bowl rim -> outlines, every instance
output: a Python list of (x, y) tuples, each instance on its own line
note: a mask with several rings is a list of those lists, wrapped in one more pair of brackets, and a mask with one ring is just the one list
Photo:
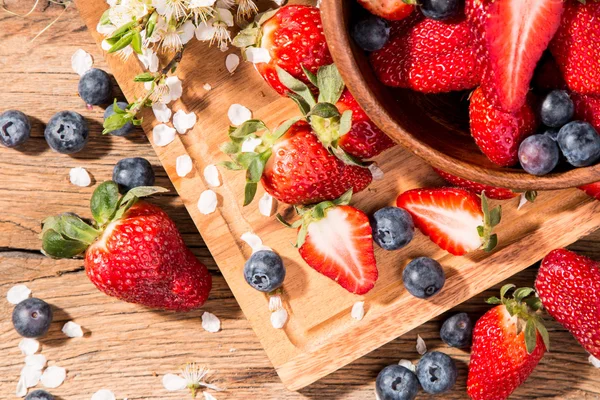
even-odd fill
[(354, 55), (355, 46), (351, 41), (346, 14), (350, 0), (327, 0), (321, 2), (320, 7), (324, 32), (332, 57), (346, 85), (359, 104), (378, 127), (398, 143), (434, 167), (466, 179), (489, 185), (508, 188), (520, 191), (531, 190), (556, 190), (577, 187), (600, 181), (600, 163), (593, 166), (573, 169), (541, 176), (531, 175), (520, 169), (500, 168), (489, 168), (447, 155), (423, 142), (403, 129), (388, 112), (385, 107), (379, 106), (379, 100), (362, 75)]

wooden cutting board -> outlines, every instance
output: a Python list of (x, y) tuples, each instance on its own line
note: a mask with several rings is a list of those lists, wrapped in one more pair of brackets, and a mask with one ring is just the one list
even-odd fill
[[(297, 114), (296, 106), (289, 100), (278, 96), (264, 83), (251, 64), (243, 63), (232, 75), (225, 69), (225, 57), (238, 49), (223, 52), (194, 40), (188, 46), (177, 74), (183, 80), (184, 94), (180, 100), (171, 104), (174, 112), (180, 109), (196, 112), (199, 121), (193, 130), (179, 136), (168, 147), (154, 147), (165, 168), (246, 316), (249, 320), (283, 382), (290, 390), (297, 390), (334, 371), (536, 262), (552, 249), (565, 246), (595, 230), (600, 223), (600, 204), (577, 190), (542, 193), (534, 205), (528, 204), (517, 211), (518, 198), (503, 203), (503, 220), (497, 231), (501, 245), (492, 253), (477, 252), (464, 257), (454, 257), (443, 251), (418, 232), (408, 248), (394, 252), (375, 250), (380, 276), (374, 289), (364, 297), (352, 295), (306, 265), (291, 244), (295, 238), (295, 232), (260, 214), (256, 203), (242, 208), (244, 174), (221, 170), (222, 187), (216, 188), (219, 204), (216, 213), (202, 216), (197, 207), (200, 193), (208, 188), (203, 177), (204, 167), (226, 159), (217, 146), (225, 141), (228, 125), (227, 110), (232, 103), (240, 103), (252, 110), (254, 117), (262, 119), (271, 127)], [(242, 233), (253, 231), (282, 256), (287, 268), (284, 299), (290, 318), (283, 330), (276, 330), (271, 325), (267, 297), (247, 286), (242, 273), (244, 263), (252, 251), (240, 238)], [(368, 212), (393, 203), (400, 192), (422, 186), (438, 186), (443, 183), (426, 163), (401, 148), (394, 148), (376, 159), (386, 176), (355, 197), (354, 204)], [(406, 263), (419, 255), (436, 258), (445, 268), (447, 281), (443, 291), (429, 301), (415, 299), (403, 289), (401, 273)], [(133, 82), (133, 77), (142, 71), (142, 67), (133, 56), (124, 64), (116, 55), (106, 55), (111, 70), (128, 99), (135, 99), (143, 93), (142, 85)], [(75, 0), (80, 12), (98, 43), (103, 39), (94, 28), (107, 6), (104, 1)], [(178, 177), (175, 171), (175, 159), (188, 153), (194, 161), (194, 170), (185, 178)], [(361, 322), (352, 319), (350, 314), (354, 302), (365, 301), (366, 315)], [(145, 110), (143, 128), (152, 143), (152, 127), (157, 124), (151, 111)], [(279, 212), (285, 214), (291, 210), (280, 204)], [(208, 92), (202, 88), (207, 82), (214, 88)], [(257, 200), (264, 193), (259, 189)]]

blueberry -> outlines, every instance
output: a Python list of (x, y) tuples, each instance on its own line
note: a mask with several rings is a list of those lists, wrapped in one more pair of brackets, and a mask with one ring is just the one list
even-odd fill
[(109, 75), (105, 72), (99, 69), (94, 68), (86, 72), (80, 79), (78, 89), (80, 97), (89, 105), (97, 105), (106, 104), (110, 102), (112, 94), (112, 83)]
[(420, 9), (423, 15), (430, 19), (439, 20), (445, 20), (457, 14), (460, 10), (462, 1), (460, 0), (421, 0), (420, 4)]
[(445, 274), (440, 264), (436, 261), (427, 257), (422, 257), (412, 260), (405, 268), (402, 277), (405, 287), (413, 296), (424, 299), (428, 298), (436, 294), (441, 290), (445, 283)]
[(400, 208), (394, 207), (386, 207), (374, 213), (371, 219), (371, 224), (373, 232), (373, 239), (379, 246), (386, 250), (396, 250), (402, 248), (412, 241), (414, 234), (414, 224), (411, 215), (406, 211)]
[(390, 31), (390, 26), (387, 21), (379, 17), (372, 15), (368, 15), (355, 23), (352, 28), (351, 35), (359, 47), (366, 51), (375, 51), (383, 48), (389, 39)]
[(455, 362), (447, 355), (443, 353), (434, 351), (426, 353), (419, 362), (417, 366), (417, 377), (422, 388), (429, 394), (439, 394), (451, 390), (456, 383), (458, 372)]
[(443, 324), (440, 331), (440, 337), (448, 346), (460, 348), (466, 347), (471, 343), (473, 326), (470, 317), (465, 313), (458, 313), (447, 319)]
[(566, 124), (573, 118), (574, 112), (574, 104), (566, 90), (554, 90), (545, 96), (542, 102), (540, 114), (542, 122), (548, 127), (559, 128)]
[(51, 394), (43, 390), (35, 390), (27, 395), (25, 399), (26, 400), (55, 400), (55, 397)]
[(557, 165), (560, 159), (560, 154), (557, 143), (548, 135), (537, 134), (529, 137), (524, 140), (519, 147), (518, 156), (520, 163), (524, 170), (530, 174), (539, 176), (544, 175), (552, 171)]
[(12, 321), (15, 329), (21, 336), (29, 338), (35, 338), (44, 336), (47, 333), (53, 318), (53, 313), (49, 304), (37, 298), (30, 298), (21, 302), (14, 308), (12, 316)]
[(31, 131), (31, 126), (28, 117), (22, 112), (15, 110), (8, 110), (0, 115), (0, 144), (10, 148), (16, 147), (24, 143), (29, 139)]
[(62, 111), (55, 114), (48, 123), (45, 129), (44, 135), (48, 144), (54, 151), (65, 154), (72, 154), (81, 151), (87, 143), (89, 136), (88, 124), (80, 114), (70, 111)]
[(136, 157), (134, 158), (126, 158), (119, 161), (115, 166), (113, 172), (112, 180), (118, 184), (121, 193), (125, 193), (136, 187), (145, 186), (153, 186), (155, 182), (155, 175), (150, 162), (143, 158)]
[(255, 289), (262, 292), (270, 292), (277, 289), (282, 286), (286, 274), (286, 270), (283, 264), (281, 257), (276, 253), (270, 250), (261, 250), (254, 253), (245, 264), (244, 269), (244, 276), (247, 283)]
[(419, 386), (417, 378), (413, 372), (402, 366), (398, 365), (391, 365), (384, 368), (378, 375), (376, 379), (376, 393), (379, 400), (412, 400), (416, 398)]
[(576, 167), (582, 167), (589, 166), (597, 162), (600, 157), (600, 138), (593, 126), (586, 122), (578, 121), (573, 121), (563, 126), (560, 130), (558, 136), (558, 143), (563, 154), (569, 163)]
[[(111, 131), (110, 134), (116, 136), (126, 136), (130, 134), (133, 130), (134, 126), (131, 122), (127, 122), (124, 126), (117, 130)], [(104, 113), (104, 120), (111, 116), (115, 113), (114, 110), (114, 103), (107, 107)], [(125, 110), (129, 103), (122, 102), (118, 102), (117, 105), (120, 109)]]

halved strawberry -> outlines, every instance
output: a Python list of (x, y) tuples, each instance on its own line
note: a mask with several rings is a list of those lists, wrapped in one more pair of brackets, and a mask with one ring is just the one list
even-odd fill
[(389, 20), (401, 20), (412, 14), (415, 8), (416, 0), (412, 1), (410, 0), (359, 0), (360, 4), (371, 13)]
[(487, 197), (491, 199), (502, 200), (510, 199), (518, 196), (519, 194), (509, 189), (491, 186), (482, 184), (459, 177), (438, 169), (434, 168), (435, 172), (452, 185), (465, 189), (476, 194), (480, 195), (484, 192)]
[(455, 188), (438, 188), (436, 189), (415, 189), (402, 193), (397, 199), (397, 206), (406, 210), (410, 213), (416, 226), (435, 243), (441, 248), (455, 255), (462, 255), (483, 248), (488, 251), (492, 250), (497, 244), (497, 236), (491, 231), (501, 220), (501, 207), (489, 211), (486, 196), (479, 197), (467, 190)]
[(575, 118), (590, 123), (600, 133), (600, 95), (587, 95), (575, 93), (571, 93), (571, 97), (575, 106)]
[(485, 94), (492, 103), (506, 111), (515, 112), (522, 108), (525, 103), (534, 71), (537, 64), (557, 30), (560, 24), (564, 6), (564, 0), (497, 0), (487, 6), (483, 23), (483, 36), (487, 53), (486, 71), (482, 84)]

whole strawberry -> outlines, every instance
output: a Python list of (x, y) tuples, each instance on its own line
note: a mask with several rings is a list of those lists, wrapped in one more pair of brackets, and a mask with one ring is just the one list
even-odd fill
[(469, 113), (471, 133), (476, 143), (481, 150), (491, 161), (500, 166), (512, 166), (518, 162), (518, 152), (519, 146), (523, 140), (535, 132), (539, 124), (538, 119), (533, 109), (533, 97), (520, 109), (514, 113), (502, 111), (487, 100), (482, 89), (478, 88), (472, 94), (470, 100)]
[(472, 400), (504, 400), (529, 377), (549, 347), (548, 333), (537, 313), (541, 305), (535, 296), (528, 297), (535, 292), (530, 288), (520, 288), (515, 290), (512, 298), (506, 298), (506, 293), (515, 285), (505, 285), (501, 290), (501, 297), (488, 299), (488, 303), (497, 305), (482, 316), (475, 325), (473, 332), (472, 347), (467, 384), (467, 392)]
[(414, 13), (415, 7), (418, 2), (415, 0), (359, 0), (359, 4), (360, 4), (371, 13), (386, 19), (395, 21), (402, 20)]
[(571, 93), (571, 97), (575, 106), (575, 118), (590, 123), (596, 130), (600, 132), (600, 95), (587, 95), (575, 93)]
[(502, 200), (510, 199), (518, 196), (519, 194), (509, 189), (491, 186), (482, 184), (459, 177), (438, 169), (434, 168), (435, 171), (438, 175), (451, 184), (460, 188), (465, 189), (474, 193), (480, 195), (484, 192), (487, 197), (491, 199)]
[(565, 249), (558, 249), (549, 253), (542, 261), (535, 284), (540, 300), (549, 314), (558, 322), (571, 332), (584, 348), (594, 356), (600, 359), (600, 263), (586, 257), (578, 255)]
[(600, 46), (600, 25), (598, 21), (600, 17), (600, 3), (593, 0), (577, 1), (565, 1), (565, 9), (560, 26), (550, 45), (550, 49), (557, 62), (570, 89), (581, 94), (595, 94), (600, 95)]
[(42, 240), (43, 251), (46, 255), (57, 258), (71, 258), (85, 255), (84, 264), (88, 277), (97, 288), (106, 294), (128, 302), (144, 305), (148, 307), (180, 311), (195, 309), (202, 306), (208, 297), (212, 284), (211, 277), (206, 267), (200, 263), (185, 245), (173, 221), (158, 207), (138, 199), (165, 190), (160, 188), (136, 187), (120, 198), (116, 182), (108, 181), (98, 186), (91, 199), (91, 208), (94, 221), (90, 225), (74, 214), (67, 213), (48, 218), (43, 223)]

